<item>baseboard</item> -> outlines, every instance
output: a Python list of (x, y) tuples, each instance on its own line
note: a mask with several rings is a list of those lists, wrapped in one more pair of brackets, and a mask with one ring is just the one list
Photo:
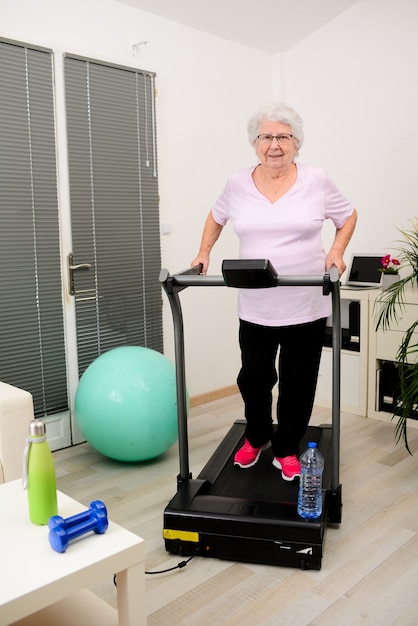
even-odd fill
[(190, 398), (190, 406), (191, 408), (213, 401), (239, 393), (238, 385), (234, 384), (223, 388), (217, 389), (213, 391), (198, 395)]

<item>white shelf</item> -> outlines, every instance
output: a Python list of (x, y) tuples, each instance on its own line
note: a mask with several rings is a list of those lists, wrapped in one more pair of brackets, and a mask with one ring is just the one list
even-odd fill
[(33, 614), (14, 623), (10, 626), (45, 626), (49, 625), (64, 626), (109, 626), (118, 626), (118, 614), (116, 610), (88, 590), (82, 590)]

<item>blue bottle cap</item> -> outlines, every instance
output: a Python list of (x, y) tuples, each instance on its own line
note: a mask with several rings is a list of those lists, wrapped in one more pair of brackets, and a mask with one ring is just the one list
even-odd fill
[(308, 448), (317, 448), (317, 443), (315, 442), (308, 442)]

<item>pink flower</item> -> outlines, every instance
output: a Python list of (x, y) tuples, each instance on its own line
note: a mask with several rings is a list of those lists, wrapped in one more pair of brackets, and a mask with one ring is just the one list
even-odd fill
[(384, 273), (392, 274), (396, 274), (398, 273), (398, 269), (400, 265), (400, 261), (398, 259), (394, 258), (391, 257), (390, 254), (386, 254), (382, 259), (381, 261), (382, 267), (381, 271)]

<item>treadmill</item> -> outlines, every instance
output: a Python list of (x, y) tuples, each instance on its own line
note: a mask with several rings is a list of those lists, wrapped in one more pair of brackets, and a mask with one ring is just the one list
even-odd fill
[[(239, 260), (232, 259), (222, 262), (222, 276), (201, 276), (201, 266), (193, 267), (174, 275), (162, 268), (159, 279), (171, 306), (174, 330), (178, 421), (178, 436), (180, 471), (177, 477), (177, 491), (164, 510), (163, 537), (166, 551), (185, 557), (198, 556), (253, 563), (319, 570), (322, 562), (323, 546), (327, 525), (341, 523), (342, 487), (339, 481), (341, 317), (338, 269), (334, 266), (324, 276), (278, 276), (270, 261), (263, 259)], [(272, 464), (272, 452), (270, 448), (264, 451), (256, 465), (248, 469), (236, 468), (233, 463), (234, 455), (244, 442), (245, 419), (236, 420), (197, 478), (193, 478), (189, 468), (183, 320), (179, 294), (183, 289), (194, 286), (250, 288), (279, 288), (283, 286), (322, 286), (323, 294), (332, 297), (332, 423), (309, 427), (300, 447), (305, 450), (309, 441), (315, 441), (325, 460), (322, 488), (323, 513), (318, 519), (304, 520), (297, 514), (298, 481), (286, 482)]]

